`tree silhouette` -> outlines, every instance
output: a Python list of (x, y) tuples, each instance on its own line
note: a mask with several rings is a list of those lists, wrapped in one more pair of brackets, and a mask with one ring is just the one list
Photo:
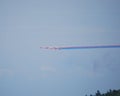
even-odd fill
[(101, 96), (101, 94), (99, 90), (97, 90), (96, 96)]
[[(118, 90), (111, 90), (111, 89), (105, 93), (101, 93), (98, 89), (97, 92), (96, 91), (95, 95), (90, 94), (89, 96), (120, 96), (120, 89)], [(84, 95), (87, 96), (89, 95)]]

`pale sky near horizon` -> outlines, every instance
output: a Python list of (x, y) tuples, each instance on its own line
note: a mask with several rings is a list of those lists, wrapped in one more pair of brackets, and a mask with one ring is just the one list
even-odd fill
[(41, 46), (75, 46), (103, 44), (120, 44), (120, 0), (0, 0), (0, 96), (85, 96), (85, 94), (94, 94), (98, 90), (105, 92), (110, 89), (120, 89), (120, 48), (102, 49), (96, 49), (74, 50), (60, 50), (62, 51), (44, 50), (40, 49)]

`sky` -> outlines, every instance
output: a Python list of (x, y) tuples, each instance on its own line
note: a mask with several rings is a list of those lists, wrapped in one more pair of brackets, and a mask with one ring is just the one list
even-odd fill
[(0, 0), (0, 96), (85, 96), (85, 94), (94, 94), (98, 90), (105, 92), (110, 89), (120, 89), (120, 52), (120, 48), (92, 49), (63, 50), (48, 50), (40, 49), (40, 47), (45, 46), (79, 46), (94, 45), (101, 44), (99, 45), (112, 44), (120, 44), (120, 0)]

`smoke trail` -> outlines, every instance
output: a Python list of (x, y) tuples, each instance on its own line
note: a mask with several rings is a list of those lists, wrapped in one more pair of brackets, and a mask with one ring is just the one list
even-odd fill
[(103, 48), (120, 48), (120, 45), (97, 45), (95, 46), (75, 46), (61, 47), (41, 47), (39, 48), (44, 49), (57, 50), (62, 50), (75, 49), (90, 49)]
[(57, 48), (61, 50), (62, 49), (91, 49), (95, 48), (93, 49), (98, 48), (120, 48), (120, 45), (99, 45), (95, 46), (79, 46), (67, 47), (61, 47)]

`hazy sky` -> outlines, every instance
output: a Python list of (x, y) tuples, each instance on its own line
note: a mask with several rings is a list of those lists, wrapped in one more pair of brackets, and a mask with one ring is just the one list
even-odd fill
[(74, 50), (63, 50), (59, 51), (43, 50), (39, 48), (42, 46), (76, 46), (102, 44), (120, 44), (120, 0), (0, 0), (0, 96), (83, 96), (86, 94), (93, 94), (98, 90), (105, 92), (110, 89), (120, 89), (120, 48), (106, 49), (96, 49)]

